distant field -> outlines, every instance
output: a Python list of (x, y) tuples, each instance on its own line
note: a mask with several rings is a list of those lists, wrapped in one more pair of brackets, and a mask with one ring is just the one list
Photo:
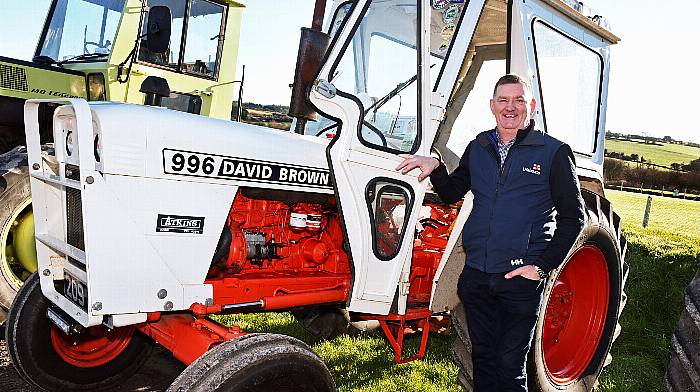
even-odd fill
[(606, 139), (605, 143), (605, 147), (608, 152), (621, 152), (627, 155), (636, 154), (657, 165), (670, 166), (671, 163), (683, 163), (687, 164), (693, 160), (700, 158), (700, 148), (682, 145), (672, 144), (655, 145), (649, 144), (645, 144), (641, 141), (624, 141), (612, 139)]

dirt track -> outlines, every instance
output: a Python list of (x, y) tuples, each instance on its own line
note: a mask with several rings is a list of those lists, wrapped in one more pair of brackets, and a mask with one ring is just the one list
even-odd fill
[[(141, 370), (120, 387), (116, 391), (128, 391), (151, 392), (165, 391), (172, 381), (184, 368), (182, 364), (172, 358), (169, 353), (161, 349), (154, 351), (154, 352)], [(11, 362), (4, 338), (5, 334), (4, 328), (0, 326), (0, 390), (4, 391), (19, 392), (40, 392), (40, 390), (32, 387), (25, 382), (17, 372)]]

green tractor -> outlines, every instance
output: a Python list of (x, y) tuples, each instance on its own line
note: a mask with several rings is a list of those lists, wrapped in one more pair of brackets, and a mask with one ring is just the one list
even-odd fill
[[(52, 0), (32, 61), (24, 61), (0, 56), (0, 324), (4, 323), (7, 311), (17, 291), (27, 277), (37, 269), (34, 229), (25, 144), (23, 110), (25, 100), (36, 98), (84, 98), (91, 101), (114, 101), (138, 104), (154, 104), (176, 110), (230, 120), (243, 2), (230, 0)], [(46, 103), (41, 108), (41, 137), (44, 149), (52, 149), (52, 118), (56, 104)]]

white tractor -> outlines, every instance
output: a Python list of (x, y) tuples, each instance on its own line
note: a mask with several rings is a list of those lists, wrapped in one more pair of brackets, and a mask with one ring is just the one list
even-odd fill
[[(619, 219), (603, 195), (602, 167), (610, 46), (619, 41), (600, 16), (586, 14), (579, 4), (552, 0), (376, 0), (334, 1), (325, 30), (320, 28), (324, 4), (318, 0), (313, 29), (303, 29), (291, 113), (297, 117), (294, 133), (197, 116), (162, 108), (69, 99), (54, 111), (55, 155), (41, 154), (37, 116), (40, 100), (26, 102), (25, 117), (39, 267), (20, 290), (8, 315), (6, 338), (14, 364), (24, 379), (45, 390), (95, 390), (115, 387), (138, 368), (154, 340), (188, 366), (170, 387), (170, 391), (330, 391), (336, 388), (328, 369), (304, 342), (277, 334), (250, 334), (236, 326), (219, 325), (207, 315), (291, 310), (306, 328), (324, 337), (348, 328), (382, 327), (399, 363), (422, 358), (437, 316), (451, 316), (456, 336), (453, 351), (460, 367), (459, 384), (471, 391), (470, 345), (455, 283), (466, 259), (459, 236), (472, 207), (472, 194), (456, 204), (444, 205), (414, 171), (404, 176), (394, 170), (404, 153), (438, 156), (453, 169), (468, 140), (483, 123), (489, 95), (496, 77), (511, 71), (531, 79), (537, 103), (536, 126), (572, 146), (587, 208), (587, 223), (563, 265), (549, 275), (528, 366), (530, 388), (535, 391), (590, 391), (607, 363), (611, 346), (619, 332), (618, 319), (626, 299), (623, 289), (627, 271)], [(418, 355), (404, 357), (404, 334), (409, 330), (422, 331)]]

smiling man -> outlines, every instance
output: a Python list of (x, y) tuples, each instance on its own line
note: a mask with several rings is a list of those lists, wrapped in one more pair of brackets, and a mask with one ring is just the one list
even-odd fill
[(510, 74), (499, 78), (489, 105), (497, 123), (496, 129), (480, 133), (467, 147), (456, 170), (450, 174), (436, 158), (403, 154), (404, 161), (396, 168), (405, 174), (416, 168), (421, 169), (420, 181), (429, 176), (435, 190), (444, 203), (459, 201), (470, 189), (474, 195), (473, 209), (461, 233), (467, 257), (458, 285), (458, 294), (465, 308), (471, 341), (475, 391), (527, 391), (526, 362), (541, 303), (545, 280), (549, 272), (560, 265), (582, 229), (584, 222), (584, 208), (576, 173), (573, 153), (568, 145), (534, 128), (533, 116), (536, 106), (529, 83), (518, 75)]

